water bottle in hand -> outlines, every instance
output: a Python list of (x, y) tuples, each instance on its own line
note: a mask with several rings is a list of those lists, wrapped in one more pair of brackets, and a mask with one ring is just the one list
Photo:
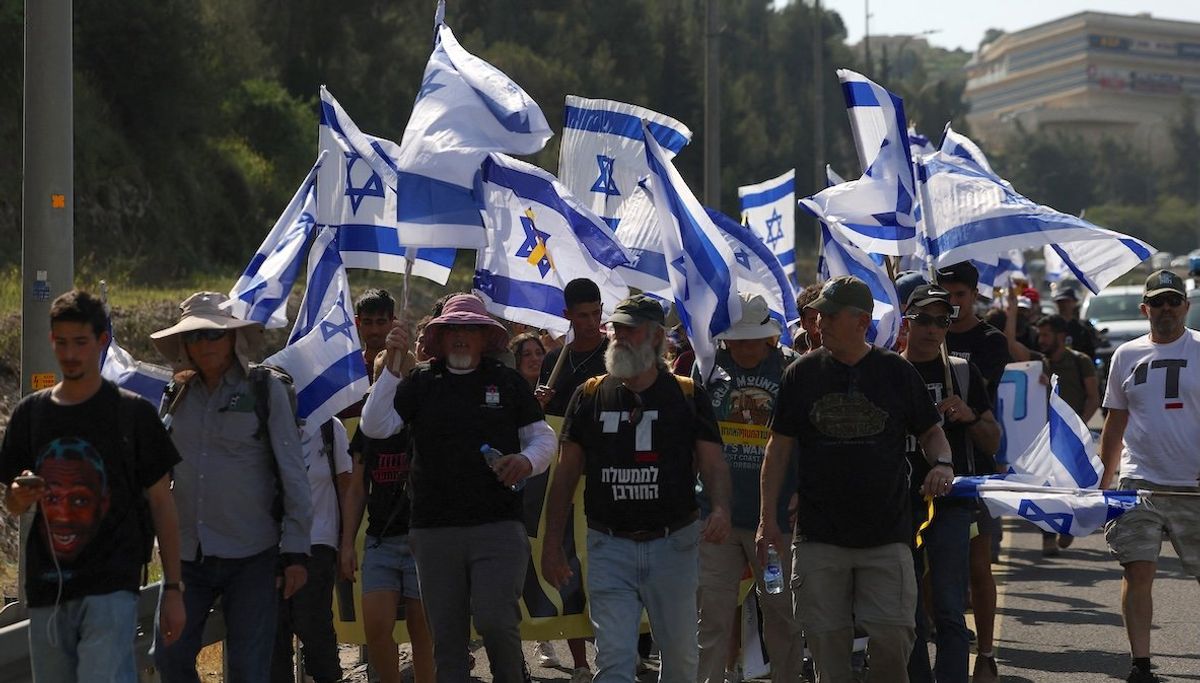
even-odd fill
[(763, 571), (763, 580), (767, 594), (778, 594), (782, 593), (784, 586), (780, 558), (774, 546), (768, 546), (767, 555), (767, 561)]
[[(494, 469), (497, 463), (505, 454), (485, 443), (481, 446), (480, 451), (484, 458), (489, 468)], [(521, 480), (509, 488), (513, 491), (521, 491), (525, 485), (525, 480)]]

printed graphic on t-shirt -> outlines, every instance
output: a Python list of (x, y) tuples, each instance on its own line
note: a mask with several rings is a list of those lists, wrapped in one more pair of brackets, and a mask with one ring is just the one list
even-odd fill
[(70, 562), (78, 558), (97, 534), (111, 505), (111, 492), (103, 460), (96, 448), (87, 441), (73, 437), (63, 437), (51, 441), (37, 459), (34, 471), (45, 480), (47, 492), (39, 503), (46, 524), (44, 529), (49, 547), (59, 562)]
[(601, 484), (610, 485), (611, 500), (657, 500), (659, 496), (658, 478), (659, 470), (656, 464), (660, 458), (654, 447), (652, 426), (660, 413), (656, 410), (635, 411), (601, 411), (600, 418), (603, 433), (617, 433), (622, 422), (636, 423), (634, 461), (640, 465), (633, 467), (606, 467), (601, 470)]
[(1133, 375), (1133, 384), (1137, 386), (1147, 382), (1151, 371), (1165, 371), (1164, 382), (1164, 409), (1171, 410), (1184, 409), (1184, 403), (1181, 399), (1180, 390), (1180, 371), (1188, 365), (1187, 359), (1157, 359), (1149, 362), (1142, 362), (1135, 367)]
[(390, 485), (407, 478), (411, 465), (409, 456), (407, 452), (379, 452), (377, 456), (376, 466), (371, 472), (372, 481), (377, 485)]
[(884, 431), (888, 415), (885, 411), (875, 405), (860, 392), (844, 393), (829, 393), (815, 401), (810, 412), (810, 422), (825, 436), (841, 440), (862, 438), (878, 435)]

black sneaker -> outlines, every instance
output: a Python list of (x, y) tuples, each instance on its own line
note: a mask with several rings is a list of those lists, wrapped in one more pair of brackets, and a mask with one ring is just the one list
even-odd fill
[(1126, 679), (1127, 683), (1160, 683), (1166, 680), (1150, 671), (1133, 665)]

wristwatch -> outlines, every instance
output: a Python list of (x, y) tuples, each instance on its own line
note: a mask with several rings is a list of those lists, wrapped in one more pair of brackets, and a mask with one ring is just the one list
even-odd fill
[(953, 463), (952, 459), (945, 459), (939, 458), (934, 465), (935, 467), (940, 465), (949, 466), (953, 471)]
[(181, 581), (177, 582), (165, 582), (164, 581), (162, 591), (174, 590), (183, 593), (185, 589), (184, 583)]

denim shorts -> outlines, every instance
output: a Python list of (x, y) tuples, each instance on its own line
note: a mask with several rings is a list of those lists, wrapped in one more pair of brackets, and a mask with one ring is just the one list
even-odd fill
[(421, 595), (417, 577), (416, 562), (409, 546), (407, 534), (380, 538), (366, 537), (364, 557), (362, 565), (362, 593), (388, 591), (400, 593), (403, 597), (420, 600)]

